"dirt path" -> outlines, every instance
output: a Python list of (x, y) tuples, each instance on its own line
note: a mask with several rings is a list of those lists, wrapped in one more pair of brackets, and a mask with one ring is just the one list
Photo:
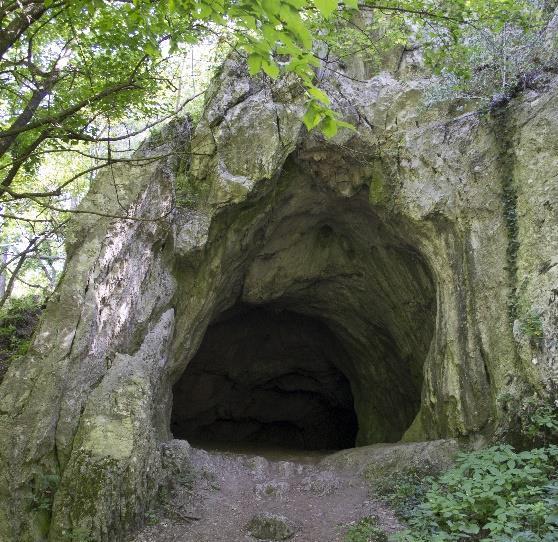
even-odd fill
[[(196, 475), (190, 480), (178, 487), (173, 496), (164, 518), (152, 517), (153, 525), (147, 527), (132, 540), (134, 542), (253, 542), (257, 540), (288, 539), (297, 542), (343, 542), (349, 524), (367, 516), (377, 516), (380, 526), (390, 533), (401, 527), (392, 512), (379, 502), (371, 498), (362, 476), (349, 469), (334, 467), (323, 461), (324, 456), (278, 457), (265, 457), (243, 453), (232, 453), (191, 449), (191, 459)], [(263, 522), (271, 523), (278, 533), (275, 538), (265, 536), (265, 527), (260, 516), (251, 530), (247, 527), (253, 518), (265, 513)]]

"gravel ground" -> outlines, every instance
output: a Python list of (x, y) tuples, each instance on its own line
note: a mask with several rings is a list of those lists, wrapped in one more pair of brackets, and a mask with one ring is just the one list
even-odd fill
[(297, 542), (342, 542), (349, 525), (366, 516), (376, 516), (381, 527), (389, 533), (402, 527), (392, 512), (380, 502), (371, 498), (365, 482), (359, 474), (347, 469), (335, 468), (321, 461), (326, 456), (317, 454), (296, 456), (278, 453), (267, 456), (196, 449), (192, 449), (190, 458), (196, 474), (191, 479), (176, 486), (166, 508), (150, 516), (150, 525), (132, 538), (131, 542), (253, 542), (260, 540), (251, 535), (259, 531), (253, 528), (260, 516), (282, 518), (289, 527), (276, 532), (289, 532), (289, 540)]

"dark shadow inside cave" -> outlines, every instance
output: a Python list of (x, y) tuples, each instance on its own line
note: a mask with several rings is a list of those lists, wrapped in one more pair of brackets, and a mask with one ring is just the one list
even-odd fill
[(290, 311), (267, 306), (258, 308), (240, 305), (221, 315), (208, 329), (198, 351), (175, 386), (171, 427), (174, 436), (195, 443), (247, 443), (293, 449), (318, 450), (344, 449), (354, 446), (358, 427), (350, 384), (340, 368), (347, 364), (347, 354), (334, 334), (319, 320)]

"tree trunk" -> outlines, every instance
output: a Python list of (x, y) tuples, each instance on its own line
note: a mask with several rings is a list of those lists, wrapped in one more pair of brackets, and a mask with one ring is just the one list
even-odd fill
[(6, 272), (5, 265), (7, 260), (9, 245), (3, 245), (0, 255), (0, 265), (2, 269), (0, 273), (0, 299), (4, 297), (6, 290)]

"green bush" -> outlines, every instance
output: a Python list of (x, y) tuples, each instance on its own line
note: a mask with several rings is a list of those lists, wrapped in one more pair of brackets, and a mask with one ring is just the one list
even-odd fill
[(543, 336), (543, 327), (541, 317), (536, 313), (532, 311), (522, 316), (520, 320), (521, 329), (526, 336), (536, 339), (541, 339)]
[(551, 443), (558, 444), (558, 401), (548, 404), (535, 399), (531, 399), (523, 404), (520, 412), (521, 426), (521, 432), (533, 446), (544, 445)]
[(387, 534), (379, 527), (377, 518), (373, 516), (367, 516), (358, 521), (357, 523), (349, 527), (345, 537), (345, 542), (387, 542), (388, 538)]
[(63, 538), (64, 542), (94, 542), (94, 538), (91, 534), (90, 529), (83, 527), (75, 527), (68, 531), (63, 531)]
[(375, 497), (379, 497), (382, 501), (392, 508), (401, 519), (408, 519), (410, 512), (424, 500), (428, 486), (429, 475), (433, 473), (431, 468), (426, 469), (410, 468), (405, 470), (391, 473), (386, 476), (378, 476), (373, 473), (366, 475)]
[(432, 80), (425, 93), (425, 105), (432, 106), (447, 101), (458, 101), (456, 105), (460, 107), (475, 100), (479, 106), (486, 105), (493, 111), (508, 104), (512, 97), (529, 88), (534, 88), (548, 80), (548, 71), (552, 71), (557, 62), (556, 51), (549, 50), (544, 42), (546, 34), (541, 31), (549, 21), (549, 13), (540, 12), (528, 27), (508, 22), (499, 28), (488, 31), (475, 25), (469, 25), (460, 39), (460, 45), (451, 50), (442, 64), (437, 57), (446, 55), (444, 48), (425, 52), (425, 59), (434, 69), (438, 76)]
[(519, 320), (521, 330), (526, 337), (528, 337), (530, 343), (533, 348), (541, 347), (544, 337), (544, 332), (542, 320), (539, 314), (533, 311), (530, 311), (523, 315)]
[[(390, 540), (405, 542), (444, 542), (448, 541), (511, 542), (558, 542), (558, 440), (558, 402), (555, 389), (551, 389), (548, 397), (544, 400), (536, 396), (523, 402), (517, 410), (519, 441), (522, 445), (530, 442), (533, 449), (520, 451), (507, 444), (499, 444), (483, 450), (460, 454), (454, 467), (438, 477), (427, 477), (421, 483), (418, 478), (414, 485), (420, 490), (415, 494), (422, 502), (413, 508), (407, 517), (408, 529), (393, 536)], [(413, 487), (412, 483), (402, 483), (395, 480), (392, 484), (390, 499), (395, 500), (398, 494), (404, 496), (406, 487)]]
[(50, 512), (52, 507), (52, 503), (60, 481), (59, 476), (54, 474), (40, 475), (35, 479), (33, 493), (30, 499), (30, 504), (32, 509)]
[(458, 455), (457, 465), (432, 482), (423, 502), (416, 508), (408, 523), (409, 529), (397, 535), (394, 539), (404, 542), (480, 541), (485, 542), (549, 542), (558, 540), (558, 446), (552, 445), (542, 448), (518, 452), (508, 445), (498, 445), (479, 451)]
[(31, 337), (43, 309), (43, 298), (38, 296), (31, 295), (25, 297), (12, 299), (7, 307), (3, 307), (0, 311), (0, 382), (9, 365), (14, 358), (25, 354), (29, 346)]

